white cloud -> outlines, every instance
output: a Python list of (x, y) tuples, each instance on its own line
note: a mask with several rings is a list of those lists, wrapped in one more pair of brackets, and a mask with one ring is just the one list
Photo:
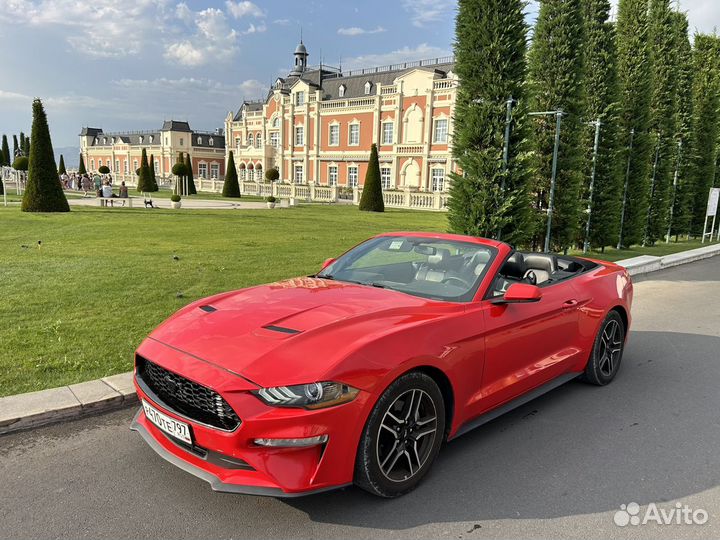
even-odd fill
[(267, 26), (263, 23), (261, 23), (256, 26), (255, 24), (251, 23), (247, 29), (241, 32), (244, 36), (245, 35), (264, 32), (267, 30)]
[(228, 11), (234, 18), (239, 19), (246, 16), (259, 17), (264, 17), (264, 11), (251, 1), (244, 1), (234, 2), (231, 0), (226, 0), (226, 6)]
[(291, 24), (291, 21), (288, 19), (276, 19), (272, 21), (274, 22), (272, 23), (283, 26), (286, 26)]
[[(224, 12), (215, 8), (209, 8), (192, 14), (192, 22), (189, 26), (195, 32), (191, 37), (170, 43), (165, 46), (164, 58), (172, 63), (187, 67), (195, 67), (214, 62), (223, 62), (233, 57), (238, 51), (237, 43), (238, 32), (231, 27)], [(187, 14), (183, 11), (183, 17)]]
[(175, 11), (175, 16), (182, 21), (188, 24), (192, 22), (193, 18), (193, 13), (190, 9), (185, 2), (180, 2), (182, 3), (177, 4)]
[(95, 0), (91, 2), (84, 2), (76, 0), (0, 0), (0, 21), (34, 27), (55, 27), (64, 29), (67, 42), (77, 51), (90, 56), (103, 57), (122, 57), (139, 53), (158, 27), (162, 28), (166, 16), (165, 11), (167, 0), (135, 0), (131, 2), (123, 2), (119, 0)]
[(430, 59), (452, 55), (451, 50), (433, 46), (424, 43), (412, 48), (407, 46), (387, 53), (362, 55), (348, 59), (343, 61), (343, 68), (348, 69), (352, 69), (381, 66), (401, 63), (424, 59)]
[(413, 25), (419, 27), (423, 27), (429, 24), (452, 16), (456, 2), (452, 0), (402, 0), (403, 8), (410, 13)]
[(381, 26), (377, 26), (376, 28), (372, 29), (365, 29), (358, 27), (339, 28), (337, 32), (340, 35), (351, 36), (355, 36), (367, 34), (374, 34), (381, 33), (387, 30)]

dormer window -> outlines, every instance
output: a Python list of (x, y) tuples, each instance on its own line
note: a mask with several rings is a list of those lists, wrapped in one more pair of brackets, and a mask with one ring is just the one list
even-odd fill
[(340, 85), (338, 92), (339, 97), (344, 97), (346, 88), (345, 85)]
[(143, 138), (144, 140), (143, 136), (139, 136), (139, 143), (142, 144), (143, 142)]
[(214, 142), (212, 138), (210, 138), (208, 142), (209, 144), (209, 146), (213, 146), (214, 144)]
[(107, 144), (107, 138), (103, 138), (103, 144)]
[(305, 92), (303, 91), (298, 91), (296, 94), (296, 106), (300, 106), (304, 105), (305, 101)]
[(152, 136), (153, 135), (149, 136), (149, 143), (152, 144), (153, 142), (154, 137)]
[(115, 144), (115, 137), (112, 137), (111, 142), (113, 144)]
[(202, 139), (203, 138), (199, 137), (197, 139), (197, 145), (201, 145), (202, 143)]
[(372, 87), (372, 83), (369, 81), (368, 81), (365, 83), (364, 90), (365, 95), (369, 95), (371, 92)]

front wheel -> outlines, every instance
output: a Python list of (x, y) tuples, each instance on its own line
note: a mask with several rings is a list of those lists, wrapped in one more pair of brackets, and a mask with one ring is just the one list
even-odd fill
[(439, 451), (445, 433), (445, 406), (441, 392), (431, 377), (421, 372), (411, 372), (395, 380), (382, 395), (371, 412), (361, 438), (356, 459), (355, 474), (355, 484), (374, 495), (388, 498), (400, 496), (414, 489), (428, 472)]
[(600, 386), (608, 384), (613, 380), (619, 369), (623, 353), (625, 341), (625, 328), (622, 319), (617, 311), (611, 311), (604, 320), (596, 337), (590, 357), (584, 373), (583, 379), (587, 382)]

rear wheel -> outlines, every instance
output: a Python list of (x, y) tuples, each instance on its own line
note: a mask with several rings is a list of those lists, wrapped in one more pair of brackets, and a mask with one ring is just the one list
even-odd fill
[(445, 407), (441, 392), (431, 377), (419, 372), (411, 372), (399, 378), (391, 384), (379, 399), (370, 415), (361, 438), (356, 459), (355, 474), (355, 483), (363, 489), (381, 497), (396, 497), (414, 489), (428, 472), (439, 451), (445, 431)]
[(587, 382), (597, 385), (605, 385), (611, 382), (619, 370), (625, 343), (625, 330), (623, 321), (618, 311), (611, 311), (604, 320), (596, 337), (590, 357), (584, 373), (583, 379)]

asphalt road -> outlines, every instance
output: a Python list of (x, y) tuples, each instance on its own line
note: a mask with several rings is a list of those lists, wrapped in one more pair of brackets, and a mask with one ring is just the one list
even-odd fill
[[(444, 449), (426, 481), (410, 495), (391, 501), (376, 499), (355, 488), (299, 499), (288, 500), (212, 493), (207, 484), (161, 460), (128, 426), (135, 409), (131, 409), (0, 438), (0, 538), (422, 538), (547, 537), (720, 538), (720, 257), (657, 273), (636, 283), (635, 323), (618, 378), (607, 388), (595, 388), (573, 381), (453, 442)], [(621, 505), (633, 502), (643, 506), (653, 503), (669, 512), (677, 502), (709, 513), (705, 525), (615, 525), (613, 517)]]

